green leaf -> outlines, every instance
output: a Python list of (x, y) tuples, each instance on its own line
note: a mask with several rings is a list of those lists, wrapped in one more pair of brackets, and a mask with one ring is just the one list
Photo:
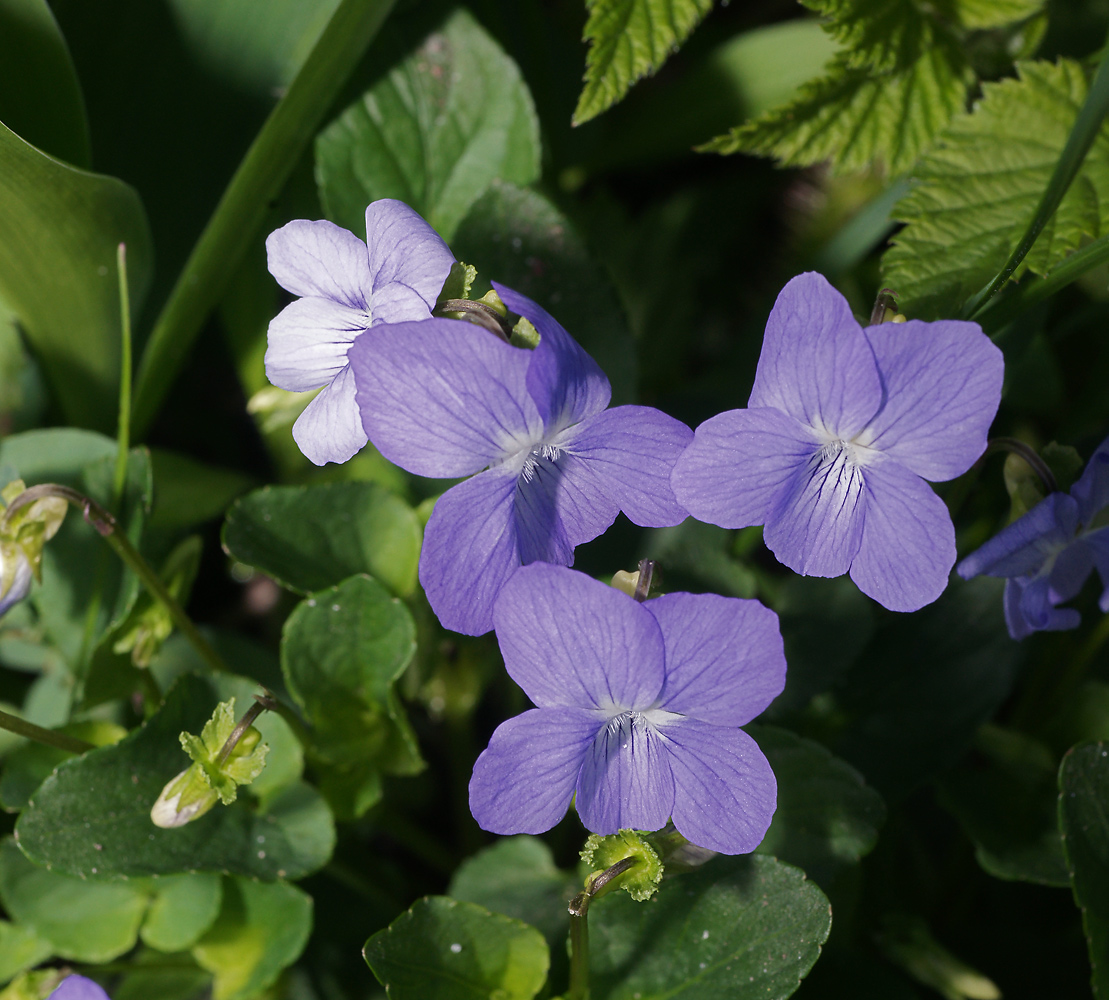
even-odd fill
[(416, 50), (349, 108), (317, 137), (316, 168), (321, 200), (330, 219), (363, 237), (366, 204), (384, 197), (398, 198), (413, 207), (449, 242), (471, 207), (495, 178), (526, 185), (538, 180), (540, 150), (537, 118), (530, 95), (516, 65), (467, 11), (458, 10)]
[(106, 430), (115, 423), (118, 392), (120, 317), (116, 262), (116, 245), (126, 242), (132, 315), (138, 315), (150, 279), (152, 247), (144, 211), (135, 190), (117, 179), (76, 169), (42, 153), (0, 123), (0, 296), (16, 315), (69, 423)]
[(312, 898), (296, 887), (282, 882), (266, 884), (239, 878), (228, 878), (224, 880), (222, 906), (215, 924), (193, 948), (193, 954), (200, 965), (214, 974), (213, 1000), (250, 1000), (272, 984), (283, 969), (292, 964), (304, 949), (312, 928)]
[(939, 784), (940, 800), (956, 817), (975, 845), (977, 860), (985, 871), (999, 878), (1027, 881), (1046, 885), (1065, 886), (1070, 883), (1057, 822), (1057, 761), (1047, 746), (1022, 733), (988, 725), (981, 729), (976, 740), (977, 755), (942, 777)]
[(726, 595), (748, 599), (754, 597), (757, 591), (757, 581), (753, 572), (733, 555), (735, 532), (688, 518), (676, 526), (657, 529), (651, 532), (648, 555), (666, 567), (669, 590), (685, 589), (687, 578), (692, 591), (710, 589)]
[(386, 989), (390, 1000), (488, 1000), (531, 1000), (543, 986), (549, 966), (549, 952), (540, 932), (517, 920), (492, 913), (479, 906), (443, 897), (425, 897), (365, 943), (364, 954), (367, 963)]
[(843, 866), (856, 863), (874, 847), (886, 813), (884, 802), (876, 792), (867, 786), (859, 773), (819, 744), (773, 726), (750, 726), (747, 731), (758, 743), (771, 765), (778, 783), (777, 806), (771, 826), (757, 850), (801, 867), (818, 883), (827, 886)]
[(53, 949), (50, 943), (36, 934), (31, 928), (0, 919), (0, 983), (5, 983), (18, 973), (39, 964), (51, 956)]
[(222, 893), (220, 876), (213, 873), (191, 873), (160, 878), (155, 884), (158, 894), (151, 904), (140, 931), (141, 940), (149, 946), (164, 952), (177, 952), (191, 947), (212, 925), (220, 911)]
[(80, 167), (90, 167), (89, 133), (80, 87), (68, 49), (46, 0), (0, 0), (0, 120), (25, 140), (47, 153)]
[(569, 220), (541, 194), (502, 182), (494, 184), (473, 206), (452, 242), (455, 253), (478, 268), (477, 286), (471, 294), (476, 298), (485, 291), (490, 277), (526, 295), (548, 310), (596, 360), (612, 383), (614, 404), (634, 402), (637, 376), (636, 350), (616, 293)]
[[(883, 283), (896, 290), (902, 312), (925, 320), (953, 314), (1000, 270), (1033, 216), (1087, 93), (1087, 80), (1079, 64), (1062, 58), (1058, 63), (1028, 62), (1017, 64), (1019, 78), (983, 84), (983, 96), (971, 113), (958, 116), (943, 135), (943, 141), (923, 159), (913, 176), (917, 183), (894, 208), (893, 217), (906, 223), (882, 259)], [(1043, 275), (1091, 237), (1101, 236), (1109, 222), (1109, 133), (1104, 125), (1070, 188), (1021, 267)]]
[(112, 1000), (150, 1000), (155, 997), (159, 1000), (198, 1000), (206, 996), (212, 980), (211, 975), (194, 963), (190, 964), (185, 955), (177, 955), (168, 961), (162, 952), (143, 948), (129, 961), (127, 970), (112, 987)]
[(26, 926), (52, 946), (53, 953), (67, 959), (86, 962), (106, 962), (124, 953), (134, 946), (149, 897), (145, 885), (134, 883), (104, 884), (84, 881), (36, 866), (28, 860), (9, 837), (0, 844), (0, 896), (8, 913), (19, 923)]
[(302, 877), (326, 863), (334, 846), (334, 828), (328, 809), (314, 789), (300, 782), (264, 798), (264, 808), (251, 808), (246, 795), (232, 806), (218, 807), (199, 820), (177, 829), (157, 829), (150, 820), (150, 810), (165, 784), (188, 764), (177, 739), (180, 731), (200, 731), (221, 694), (208, 680), (190, 675), (179, 680), (156, 715), (117, 745), (95, 750), (63, 763), (43, 784), (16, 824), (21, 847), (34, 861), (83, 878), (109, 880), (142, 875), (163, 875), (191, 871), (224, 871), (264, 880)]
[(599, 1000), (661, 1000), (682, 995), (733, 1000), (774, 1000), (791, 995), (818, 957), (831, 925), (831, 909), (822, 892), (797, 869), (766, 856), (716, 858), (699, 870), (664, 880), (658, 893), (646, 903), (636, 903), (623, 893), (613, 893), (598, 900), (590, 910), (590, 941), (592, 952), (592, 995)]
[(622, 99), (632, 84), (644, 76), (657, 70), (684, 41), (712, 7), (712, 0), (587, 0), (589, 15), (584, 31), (584, 39), (590, 46), (586, 62), (585, 84), (573, 116), (573, 125), (579, 125), (591, 119)]
[(961, 24), (968, 29), (985, 29), (999, 27), (1031, 17), (1043, 9), (1045, 5), (1045, 0), (951, 0), (951, 5)]
[(150, 521), (152, 527), (177, 531), (190, 528), (223, 515), (230, 504), (253, 485), (253, 478), (237, 471), (200, 462), (188, 456), (163, 449), (151, 449), (151, 457), (154, 480), (157, 484)]
[(283, 585), (301, 593), (322, 590), (358, 573), (370, 573), (400, 595), (410, 594), (415, 587), (422, 532), (414, 511), (403, 501), (377, 484), (359, 482), (303, 487), (265, 487), (235, 502), (228, 512), (222, 535), (224, 550), (234, 558), (269, 575)]
[(1059, 772), (1059, 821), (1074, 898), (1081, 909), (1092, 971), (1093, 994), (1099, 1000), (1109, 996), (1109, 818), (1104, 807), (1109, 798), (1109, 748), (1101, 741), (1074, 746), (1064, 757)]

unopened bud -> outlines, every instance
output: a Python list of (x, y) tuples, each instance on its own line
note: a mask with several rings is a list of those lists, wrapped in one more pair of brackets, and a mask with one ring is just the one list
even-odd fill
[(172, 828), (182, 826), (208, 812), (219, 799), (218, 793), (211, 787), (200, 765), (193, 764), (170, 781), (163, 790), (151, 810), (151, 820), (157, 827)]

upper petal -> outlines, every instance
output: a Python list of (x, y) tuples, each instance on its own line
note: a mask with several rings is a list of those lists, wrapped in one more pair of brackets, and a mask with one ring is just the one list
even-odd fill
[(777, 615), (757, 601), (723, 597), (713, 594), (672, 593), (643, 603), (661, 627), (666, 653), (666, 679), (660, 699), (660, 708), (721, 726), (740, 726), (759, 715), (784, 688), (786, 663)]
[(860, 546), (865, 512), (864, 473), (844, 447), (831, 445), (813, 453), (804, 465), (797, 469), (766, 520), (764, 541), (779, 561), (802, 575), (835, 577), (847, 571)]
[(809, 430), (792, 417), (777, 409), (759, 408), (727, 411), (705, 421), (697, 428), (692, 441), (676, 461), (671, 480), (677, 502), (683, 506), (697, 519), (728, 528), (736, 528), (765, 523), (782, 493), (789, 488), (799, 468), (805, 465), (819, 447)]
[(866, 514), (861, 545), (851, 567), (851, 578), (863, 592), (891, 611), (913, 611), (936, 600), (946, 587), (956, 555), (954, 529), (946, 505), (920, 477), (893, 461), (876, 463), (865, 470)]
[(502, 459), (523, 440), (540, 434), (540, 419), (525, 384), (530, 351), (514, 348), (473, 324), (447, 319), (430, 319), (423, 322), (376, 326), (357, 339), (347, 354), (357, 383), (357, 398), (367, 435), (386, 458), (414, 474), (443, 478), (467, 475)]
[(597, 364), (556, 320), (533, 301), (509, 288), (493, 282), (493, 286), (508, 309), (528, 319), (540, 334), (540, 345), (530, 352), (531, 362), (527, 377), (528, 388), (547, 428), (557, 430), (600, 412), (606, 408), (611, 397), (611, 389), (608, 379)]
[(369, 325), (367, 313), (327, 299), (308, 297), (291, 302), (269, 324), (265, 365), (267, 378), (274, 385), (292, 392), (310, 391), (330, 382), (347, 366), (347, 354), (351, 344)]
[(749, 407), (775, 407), (810, 427), (826, 429), (834, 437), (849, 439), (863, 429), (883, 403), (883, 391), (872, 349), (845, 298), (820, 274), (809, 272), (795, 277), (781, 290), (768, 320)]
[(268, 269), (281, 286), (295, 295), (330, 299), (353, 309), (366, 310), (371, 302), (372, 286), (366, 245), (352, 233), (328, 221), (294, 220), (270, 234), (266, 241)]
[(675, 790), (672, 819), (679, 832), (695, 845), (729, 854), (749, 853), (759, 845), (768, 829), (776, 807), (776, 780), (768, 762), (755, 741), (740, 729), (713, 725), (688, 718), (660, 730), (669, 750)]
[(949, 320), (927, 323), (915, 320), (904, 323), (884, 323), (864, 331), (874, 351), (886, 393), (885, 405), (870, 423), (866, 436), (871, 447), (881, 450), (918, 475), (933, 481), (944, 481), (964, 473), (985, 451), (988, 431), (1000, 402), (1004, 364), (1002, 354), (976, 323)]
[(620, 829), (660, 830), (670, 818), (675, 796), (674, 778), (671, 772), (668, 750), (658, 733), (641, 714), (626, 714), (612, 720), (597, 734), (585, 756), (578, 779), (576, 809), (585, 827), (595, 833), (604, 835), (616, 833)]
[(453, 487), (437, 500), (427, 524), (420, 556), (419, 577), (431, 607), (444, 627), (469, 635), (481, 635), (493, 627), (492, 608), (503, 584), (519, 566), (513, 517), (516, 477), (501, 470), (489, 470)]
[(535, 562), (518, 570), (503, 587), (492, 616), (507, 671), (538, 707), (565, 706), (616, 711), (649, 707), (657, 698), (664, 680), (663, 637), (653, 617), (631, 597), (571, 569)]
[(487, 749), (477, 758), (469, 786), (470, 811), (481, 828), (497, 834), (539, 834), (553, 827), (564, 815), (572, 798), (582, 762), (601, 723), (594, 714), (571, 708), (545, 708), (530, 710), (501, 724), (494, 733)]
[(355, 396), (355, 386), (353, 374), (348, 366), (309, 403), (293, 425), (292, 436), (303, 454), (316, 465), (323, 465), (328, 462), (344, 463), (364, 447), (367, 442)]
[(999, 577), (1011, 577), (1038, 572), (1045, 562), (1073, 539), (1078, 526), (1079, 511), (1077, 501), (1064, 493), (1052, 493), (1019, 519), (1008, 525), (976, 551), (960, 562), (956, 572), (964, 579), (983, 574)]
[(369, 269), (372, 278), (374, 323), (393, 323), (428, 318), (454, 262), (454, 257), (444, 241), (418, 213), (402, 202), (392, 199), (381, 199), (369, 205), (366, 211), (366, 223)]
[(568, 448), (583, 461), (587, 461), (621, 510), (636, 524), (653, 527), (671, 526), (680, 523), (687, 515), (686, 509), (675, 499), (671, 482), (671, 475), (674, 465), (693, 438), (693, 432), (683, 423), (654, 408), (639, 406), (622, 406), (607, 410), (581, 422)]
[(1098, 448), (1087, 464), (1085, 469), (1070, 491), (1079, 506), (1079, 519), (1084, 526), (1088, 526), (1098, 514), (1109, 506), (1109, 439), (1105, 439)]

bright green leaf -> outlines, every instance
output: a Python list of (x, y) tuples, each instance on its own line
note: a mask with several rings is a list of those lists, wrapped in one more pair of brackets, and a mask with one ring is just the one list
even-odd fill
[(337, 483), (308, 487), (266, 487), (236, 501), (229, 510), (222, 534), (223, 547), (232, 557), (271, 576), (281, 584), (302, 593), (323, 589), (358, 573), (368, 573), (381, 580), (395, 592), (405, 596), (414, 590), (422, 534), (414, 511), (400, 499), (375, 483)]
[(579, 125), (591, 119), (622, 99), (629, 88), (642, 77), (657, 70), (684, 41), (712, 7), (712, 0), (587, 0), (589, 15), (584, 31), (584, 40), (590, 44), (586, 62), (585, 85), (573, 116), (573, 124)]
[(296, 887), (283, 882), (265, 884), (239, 878), (224, 879), (222, 907), (215, 923), (208, 932), (193, 948), (193, 954), (200, 965), (214, 974), (213, 1000), (249, 1000), (273, 983), (281, 971), (297, 959), (307, 942), (312, 926), (312, 898)]
[(140, 935), (144, 943), (163, 952), (182, 951), (192, 946), (211, 926), (219, 913), (222, 895), (220, 875), (212, 873), (191, 873), (164, 877), (152, 883), (157, 893), (150, 906), (140, 931)]
[(153, 718), (115, 746), (92, 751), (63, 763), (43, 784), (16, 824), (22, 849), (38, 863), (91, 879), (118, 879), (130, 876), (175, 874), (186, 871), (226, 871), (264, 880), (302, 877), (326, 863), (335, 844), (332, 818), (319, 794), (301, 782), (264, 798), (264, 809), (252, 808), (245, 795), (232, 806), (217, 808), (202, 818), (178, 829), (158, 829), (150, 821), (150, 810), (166, 783), (188, 763), (177, 742), (180, 731), (200, 731), (221, 695), (211, 682), (192, 675), (181, 678), (167, 694), (165, 704)]
[(658, 893), (646, 903), (636, 903), (624, 893), (614, 893), (599, 900), (590, 910), (590, 941), (592, 952), (592, 995), (599, 1000), (659, 1000), (680, 996), (750, 1000), (775, 1000), (791, 995), (818, 957), (831, 925), (831, 909), (822, 892), (799, 870), (763, 855), (729, 858), (719, 857), (696, 871), (664, 880)]
[(0, 983), (5, 983), (18, 973), (41, 963), (53, 953), (53, 946), (29, 927), (4, 920), (0, 922)]
[(9, 914), (19, 923), (28, 927), (52, 946), (54, 953), (66, 959), (88, 962), (109, 961), (133, 948), (150, 893), (144, 884), (132, 883), (107, 884), (88, 882), (39, 867), (27, 860), (12, 839), (5, 839), (0, 846), (0, 898)]
[(531, 1000), (544, 984), (549, 966), (549, 951), (539, 931), (519, 921), (490, 912), (477, 905), (443, 897), (428, 897), (419, 900), (387, 928), (370, 937), (364, 949), (364, 957), (392, 1000), (489, 1000)]
[(540, 151), (537, 119), (530, 95), (516, 65), (466, 10), (457, 10), (424, 44), (341, 114), (317, 139), (316, 161), (321, 200), (329, 218), (363, 237), (365, 230), (364, 214), (368, 203), (384, 197), (398, 198), (417, 210), (448, 242), (470, 208), (495, 178), (526, 185), (538, 180)]
[[(943, 141), (922, 160), (914, 174), (916, 184), (895, 207), (893, 217), (906, 223), (883, 258), (883, 283), (895, 290), (902, 312), (917, 318), (930, 319), (952, 315), (999, 271), (1033, 216), (1088, 90), (1086, 77), (1078, 63), (1063, 59), (1057, 63), (1029, 62), (1018, 64), (1019, 78), (983, 84), (983, 97), (971, 113), (958, 116), (943, 135)], [(1109, 226), (1109, 130), (1103, 127), (1068, 192), (1021, 266), (1043, 275), (1088, 239), (1102, 235)]]
[(951, 5), (961, 24), (970, 29), (985, 29), (999, 27), (1031, 17), (1043, 9), (1045, 5), (1045, 0), (950, 0)]

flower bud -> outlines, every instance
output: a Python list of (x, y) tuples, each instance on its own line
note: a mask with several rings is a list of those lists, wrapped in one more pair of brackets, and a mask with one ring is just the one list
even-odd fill
[(179, 774), (166, 785), (151, 810), (151, 820), (157, 826), (164, 828), (173, 828), (181, 826), (204, 815), (219, 801), (219, 794), (211, 787), (203, 770), (199, 764), (194, 764)]
[[(41, 498), (14, 512), (0, 530), (0, 616), (27, 596), (33, 579), (39, 577), (43, 546), (60, 528), (67, 509), (66, 500), (50, 496)], [(0, 500), (5, 508), (26, 489), (24, 482), (17, 479), (9, 483), (0, 493)]]

